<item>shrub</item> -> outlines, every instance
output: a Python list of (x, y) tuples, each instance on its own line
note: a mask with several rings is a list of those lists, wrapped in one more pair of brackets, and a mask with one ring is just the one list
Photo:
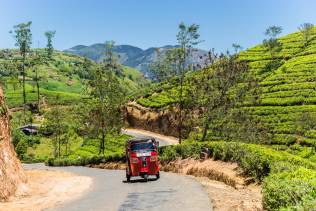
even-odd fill
[(23, 160), (24, 156), (27, 151), (28, 146), (27, 141), (22, 139), (23, 140), (19, 141), (16, 147), (16, 149), (15, 149), (18, 156), (20, 158)]
[(84, 166), (90, 164), (97, 164), (109, 162), (116, 162), (125, 161), (125, 155), (122, 153), (113, 153), (111, 154), (103, 155), (99, 155), (79, 157), (76, 158), (72, 157), (54, 158), (50, 158), (46, 160), (45, 164), (49, 166)]
[(263, 202), (265, 208), (269, 210), (292, 209), (299, 207), (309, 206), (316, 197), (316, 164), (300, 157), (283, 151), (278, 151), (271, 148), (260, 145), (240, 143), (241, 142), (218, 142), (186, 142), (180, 145), (174, 146), (168, 146), (163, 148), (160, 153), (160, 157), (163, 162), (175, 160), (178, 158), (195, 157), (199, 156), (200, 149), (204, 146), (208, 148), (211, 156), (215, 159), (226, 161), (230, 161), (238, 163), (245, 173), (255, 178), (258, 182), (262, 182)]

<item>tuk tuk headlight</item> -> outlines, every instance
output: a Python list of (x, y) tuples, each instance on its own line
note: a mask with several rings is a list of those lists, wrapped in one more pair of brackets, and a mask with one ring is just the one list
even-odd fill
[(134, 164), (137, 164), (138, 162), (138, 158), (131, 158), (131, 162)]
[(157, 161), (157, 156), (151, 156), (150, 159), (151, 162), (153, 162)]

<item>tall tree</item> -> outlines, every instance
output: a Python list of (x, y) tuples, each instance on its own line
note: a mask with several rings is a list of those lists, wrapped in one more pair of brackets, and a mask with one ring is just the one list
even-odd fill
[(180, 47), (174, 52), (175, 54), (174, 59), (175, 57), (175, 67), (177, 74), (179, 77), (179, 84), (178, 107), (179, 111), (178, 124), (178, 129), (179, 143), (181, 143), (183, 137), (182, 136), (183, 119), (184, 99), (183, 93), (184, 85), (184, 80), (186, 72), (189, 70), (188, 62), (188, 58), (191, 54), (194, 49), (195, 46), (201, 42), (199, 39), (200, 35), (198, 31), (199, 29), (199, 25), (193, 24), (189, 26), (185, 25), (184, 23), (180, 23), (179, 27), (179, 31), (177, 35), (177, 40)]
[[(196, 107), (202, 108), (201, 117), (201, 122), (203, 126), (203, 134), (201, 140), (204, 141), (208, 132), (210, 125), (219, 119), (223, 119), (226, 114), (239, 103), (243, 100), (246, 93), (245, 91), (248, 85), (237, 86), (242, 82), (245, 82), (247, 67), (247, 62), (239, 61), (235, 55), (225, 55), (223, 54), (219, 55), (210, 53), (210, 68), (204, 69), (201, 76), (198, 81), (194, 83), (191, 87), (195, 87), (197, 97)], [(235, 87), (235, 91), (231, 89)]]
[(123, 76), (123, 73), (122, 68), (118, 61), (119, 60), (119, 56), (114, 52), (115, 42), (113, 41), (106, 41), (105, 44), (105, 48), (104, 59), (103, 64), (104, 62), (105, 69), (109, 70), (116, 74), (118, 76)]
[(158, 48), (154, 51), (156, 51), (157, 58), (156, 61), (152, 62), (149, 67), (149, 71), (153, 80), (157, 82), (162, 82), (167, 80), (173, 77), (177, 76), (176, 68), (175, 66), (177, 58), (177, 49), (169, 49), (165, 51), (162, 51), (162, 50)]
[(47, 39), (47, 44), (46, 48), (47, 56), (50, 60), (51, 59), (53, 54), (54, 48), (52, 42), (53, 39), (56, 33), (56, 31), (48, 31), (44, 33), (46, 34), (45, 35)]
[(234, 43), (232, 45), (233, 49), (234, 47), (235, 54), (236, 54), (243, 49), (241, 45)]
[(24, 119), (24, 123), (28, 122), (27, 121), (26, 110), (26, 94), (25, 85), (26, 71), (25, 69), (26, 65), (26, 61), (28, 53), (30, 50), (32, 42), (32, 38), (31, 27), (32, 22), (28, 22), (26, 23), (22, 23), (15, 26), (14, 25), (14, 30), (9, 32), (14, 35), (13, 36), (16, 42), (15, 46), (19, 47), (20, 52), (22, 56), (22, 62), (21, 69), (20, 71), (22, 76), (23, 90), (23, 103)]
[(96, 133), (97, 137), (100, 137), (100, 141), (99, 154), (104, 154), (105, 150), (105, 143), (106, 135), (115, 132), (119, 133), (123, 124), (123, 119), (121, 109), (124, 97), (122, 88), (117, 78), (112, 71), (103, 68), (97, 67), (92, 72), (93, 78), (90, 82), (91, 87), (90, 94), (93, 98), (93, 102), (91, 106), (89, 118), (89, 124), (92, 130)]
[[(62, 135), (66, 133), (68, 126), (68, 125), (65, 120), (65, 115), (64, 110), (56, 106), (57, 107), (53, 107), (50, 111), (45, 114), (45, 122), (44, 124), (46, 128), (46, 130), (54, 136), (54, 139), (52, 139), (54, 148), (54, 153), (53, 153), (55, 158), (61, 156), (61, 146), (63, 141), (62, 136)], [(59, 101), (59, 97), (57, 95), (56, 99), (57, 103)]]
[(278, 26), (271, 26), (267, 29), (266, 29), (265, 33), (264, 33), (267, 38), (263, 40), (263, 45), (266, 47), (270, 54), (272, 59), (276, 58), (275, 57), (275, 53), (281, 50), (281, 44), (282, 43), (278, 42), (277, 37), (279, 35), (282, 33), (282, 27)]
[(90, 81), (90, 94), (93, 99), (93, 103), (91, 106), (89, 122), (93, 131), (97, 134), (97, 137), (100, 137), (100, 143), (99, 154), (104, 154), (105, 150), (105, 141), (107, 134), (115, 133), (119, 133), (123, 124), (123, 118), (121, 109), (124, 99), (124, 95), (125, 93), (116, 75), (121, 74), (121, 67), (118, 63), (117, 57), (114, 52), (114, 41), (109, 41), (105, 43), (105, 56), (102, 67), (97, 67), (91, 68), (91, 72), (92, 78)]
[(314, 26), (312, 23), (304, 23), (302, 24), (297, 28), (300, 30), (300, 31), (304, 39), (304, 47), (306, 47), (308, 45), (311, 38)]
[(32, 77), (33, 82), (36, 84), (37, 94), (37, 112), (40, 112), (40, 82), (41, 78), (38, 71), (38, 66), (45, 63), (45, 61), (40, 52), (36, 51), (34, 56), (33, 54), (33, 56), (30, 61), (30, 65), (33, 70), (34, 74)]

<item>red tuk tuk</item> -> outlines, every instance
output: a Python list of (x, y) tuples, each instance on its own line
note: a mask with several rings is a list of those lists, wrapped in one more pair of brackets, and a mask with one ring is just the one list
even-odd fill
[(127, 181), (130, 182), (131, 177), (141, 176), (147, 182), (149, 175), (155, 175), (158, 180), (160, 176), (159, 172), (160, 168), (158, 157), (158, 152), (159, 142), (152, 138), (145, 138), (143, 139), (132, 139), (127, 141), (126, 148), (126, 158), (127, 162), (126, 175)]

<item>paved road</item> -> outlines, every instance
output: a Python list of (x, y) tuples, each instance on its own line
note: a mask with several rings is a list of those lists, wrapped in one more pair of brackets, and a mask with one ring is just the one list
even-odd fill
[(113, 211), (138, 210), (151, 211), (149, 210), (160, 211), (178, 210), (185, 211), (207, 211), (211, 210), (209, 200), (207, 194), (203, 189), (201, 185), (192, 178), (171, 173), (162, 172), (160, 180), (151, 179), (146, 183), (141, 179), (137, 179), (130, 183), (125, 183), (125, 172), (118, 170), (111, 170), (97, 169), (82, 167), (47, 167), (42, 164), (24, 164), (25, 169), (50, 169), (66, 171), (93, 178), (93, 184), (89, 191), (78, 199), (48, 210), (53, 211)]
[[(82, 167), (47, 167), (42, 164), (29, 164), (24, 165), (26, 169), (54, 169), (66, 171), (93, 178), (93, 184), (89, 191), (76, 200), (57, 206), (49, 211), (126, 211), (142, 210), (147, 211), (171, 211), (175, 210), (182, 211), (207, 211), (212, 210), (207, 193), (203, 189), (201, 185), (193, 179), (187, 176), (182, 176), (177, 174), (161, 172), (161, 177), (159, 180), (151, 179), (146, 183), (141, 179), (134, 178), (132, 183), (126, 183), (125, 178), (125, 171), (117, 170), (111, 170), (97, 169)], [(161, 145), (169, 144), (163, 140), (159, 140)], [(139, 137), (143, 136), (138, 134), (130, 134)]]
[[(140, 138), (150, 138), (151, 136), (146, 135), (142, 134), (139, 132), (138, 132), (131, 130), (123, 130), (122, 132), (128, 135), (135, 136), (133, 137)], [(159, 145), (162, 146), (171, 145), (171, 143), (166, 141), (165, 140), (161, 138), (156, 136), (157, 137), (153, 137), (158, 141), (159, 141)]]

